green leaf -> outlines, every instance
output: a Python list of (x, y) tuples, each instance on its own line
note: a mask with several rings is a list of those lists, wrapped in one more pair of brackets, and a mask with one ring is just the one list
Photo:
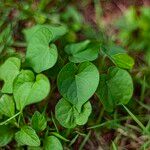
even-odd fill
[(106, 110), (110, 112), (113, 111), (116, 106), (116, 105), (123, 104), (127, 104), (131, 98), (133, 93), (133, 84), (132, 79), (129, 73), (125, 70), (121, 69), (117, 67), (111, 67), (109, 70), (107, 75), (105, 74), (101, 75), (100, 77), (100, 81), (99, 86), (96, 93), (103, 104), (105, 109)]
[(2, 114), (6, 116), (11, 117), (15, 114), (15, 106), (12, 96), (10, 96), (5, 94), (1, 96), (3, 97), (0, 98), (0, 114)]
[(117, 66), (124, 69), (132, 69), (134, 65), (134, 59), (128, 55), (124, 49), (122, 47), (114, 45), (110, 45), (109, 47), (102, 47), (102, 51), (106, 54), (113, 63)]
[(83, 21), (84, 20), (83, 17), (75, 7), (69, 5), (66, 9), (65, 12), (61, 13), (61, 19), (64, 21), (69, 23), (69, 26), (72, 30), (77, 32), (78, 31), (82, 29)]
[(49, 29), (45, 27), (40, 27), (32, 36), (32, 37), (29, 42), (27, 47), (26, 58), (26, 65), (33, 68), (33, 70), (37, 73), (39, 73), (48, 69), (54, 66), (57, 60), (58, 55), (57, 52), (57, 48), (54, 43), (49, 45), (49, 44), (52, 40), (53, 34), (52, 36), (52, 32)]
[(44, 115), (40, 113), (37, 111), (36, 111), (32, 117), (32, 124), (33, 130), (34, 128), (37, 132), (42, 131), (46, 128), (47, 124), (47, 122)]
[(113, 61), (115, 65), (121, 68), (128, 69), (132, 69), (134, 65), (134, 59), (127, 54), (117, 54), (113, 56), (112, 57)]
[(59, 25), (57, 26), (45, 24), (46, 25), (37, 25), (32, 27), (28, 29), (23, 30), (23, 32), (27, 41), (28, 42), (29, 42), (33, 34), (38, 30), (43, 27), (47, 28), (51, 31), (52, 35), (52, 39), (50, 40), (54, 41), (64, 35), (67, 31), (67, 27), (64, 25)]
[(12, 93), (13, 91), (13, 84), (14, 80), (19, 73), (21, 63), (20, 59), (13, 57), (11, 57), (7, 59), (0, 67), (0, 80), (3, 80), (4, 82), (4, 84), (2, 88), (2, 93)]
[(73, 23), (77, 23), (82, 24), (83, 22), (83, 17), (79, 12), (74, 6), (70, 6), (70, 4), (66, 9), (66, 11), (65, 12), (61, 14), (62, 19), (65, 21), (70, 21), (70, 19), (73, 20)]
[(75, 107), (73, 105), (63, 98), (60, 100), (59, 101), (56, 106), (55, 111), (56, 118), (63, 127), (68, 128), (73, 128), (77, 125), (84, 125), (88, 120), (88, 118), (91, 113), (92, 108), (90, 102), (86, 102), (82, 107), (80, 114)]
[(4, 147), (5, 146), (10, 142), (11, 142), (12, 139), (14, 135), (13, 131), (10, 127), (5, 125), (6, 126), (0, 126), (0, 147)]
[(12, 32), (12, 30), (11, 25), (9, 25), (5, 28), (4, 28), (0, 34), (0, 53), (9, 46), (13, 43)]
[(69, 60), (72, 62), (76, 63), (80, 63), (86, 61), (91, 61), (95, 60), (98, 56), (99, 51), (100, 47), (101, 46), (97, 43), (92, 43), (88, 40), (84, 40), (86, 41), (83, 41), (79, 43), (75, 43), (68, 45), (65, 47), (65, 51), (69, 56)]
[(54, 150), (52, 149), (59, 150), (63, 150), (63, 148), (61, 142), (58, 140), (59, 139), (54, 136), (50, 136), (46, 138), (44, 144), (44, 150)]
[(16, 104), (16, 106), (18, 110), (22, 110), (25, 106), (30, 104), (39, 102), (45, 98), (48, 94), (50, 90), (50, 84), (48, 79), (45, 75), (41, 74), (39, 74), (35, 77), (32, 71), (28, 70), (22, 70), (15, 80), (14, 83), (14, 92), (13, 90), (14, 97)]
[(86, 102), (82, 107), (82, 109), (80, 113), (76, 110), (74, 111), (74, 115), (76, 119), (76, 124), (79, 125), (83, 125), (87, 123), (85, 122), (87, 122), (90, 115), (92, 111), (92, 108), (90, 102)]
[(57, 82), (58, 88), (63, 97), (76, 107), (78, 110), (80, 112), (82, 105), (93, 95), (97, 88), (99, 81), (99, 73), (95, 65), (89, 62), (85, 62), (78, 65), (78, 66), (73, 63), (69, 63), (63, 67), (58, 76), (58, 80)]
[(57, 104), (55, 108), (55, 114), (56, 118), (63, 127), (68, 128), (74, 128), (76, 125), (76, 123), (74, 115), (74, 108), (69, 102), (62, 98)]
[(19, 145), (23, 145), (34, 146), (40, 146), (40, 140), (38, 136), (34, 130), (29, 126), (23, 126), (20, 131), (19, 131), (15, 134), (15, 138)]

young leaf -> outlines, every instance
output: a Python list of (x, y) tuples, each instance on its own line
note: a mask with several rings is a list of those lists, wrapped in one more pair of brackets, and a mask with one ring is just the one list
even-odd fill
[(73, 63), (69, 63), (63, 67), (58, 76), (57, 85), (58, 83), (58, 88), (60, 92), (66, 100), (67, 100), (77, 108), (79, 112), (80, 112), (82, 105), (93, 95), (97, 88), (99, 80), (99, 73), (96, 67), (92, 63), (88, 62), (85, 62), (78, 65), (78, 66)]
[(109, 70), (107, 75), (101, 75), (100, 77), (100, 81), (99, 86), (96, 93), (103, 104), (105, 109), (110, 112), (114, 109), (116, 105), (121, 104), (127, 104), (131, 98), (133, 93), (133, 84), (132, 79), (128, 72), (125, 70), (121, 69), (117, 67), (111, 67)]
[(50, 90), (50, 84), (48, 79), (45, 75), (41, 74), (39, 74), (35, 77), (32, 71), (28, 70), (22, 70), (15, 80), (14, 83), (14, 92), (13, 90), (14, 97), (16, 104), (16, 106), (18, 110), (22, 110), (25, 106), (30, 104), (39, 102), (45, 98), (48, 94)]
[(12, 117), (15, 113), (15, 106), (12, 96), (10, 96), (5, 94), (1, 96), (3, 97), (0, 98), (0, 114), (7, 115), (5, 116)]
[(47, 122), (44, 115), (40, 113), (37, 111), (36, 111), (32, 117), (32, 124), (33, 130), (34, 128), (37, 132), (42, 131), (46, 128), (47, 124)]
[(95, 60), (98, 56), (99, 51), (100, 47), (101, 46), (97, 43), (92, 43), (88, 40), (84, 40), (86, 41), (83, 41), (79, 43), (75, 43), (68, 45), (65, 47), (65, 51), (69, 56), (69, 60), (72, 62), (76, 63), (80, 63), (86, 61), (91, 61)]
[(49, 29), (51, 31), (52, 35), (52, 39), (50, 40), (54, 41), (64, 35), (67, 31), (67, 27), (64, 25), (55, 26), (46, 24), (44, 25), (37, 25), (32, 27), (28, 29), (23, 30), (24, 35), (25, 33), (25, 37), (27, 41), (28, 42), (29, 42), (33, 34), (39, 29), (43, 27), (45, 27)]
[(63, 148), (61, 142), (58, 140), (59, 139), (54, 136), (50, 136), (46, 138), (44, 144), (44, 150), (54, 150), (52, 149), (59, 150), (63, 150)]
[(83, 125), (87, 123), (85, 122), (87, 122), (90, 115), (92, 111), (91, 103), (89, 101), (85, 103), (82, 107), (82, 109), (80, 113), (75, 109), (74, 114), (74, 115), (76, 119), (76, 124), (79, 125)]
[(82, 107), (80, 114), (75, 107), (73, 105), (63, 98), (60, 100), (59, 101), (56, 106), (55, 111), (56, 118), (63, 127), (68, 128), (73, 128), (77, 125), (83, 125), (87, 122), (88, 118), (91, 113), (91, 109), (92, 110), (90, 102), (86, 102)]
[(11, 25), (8, 25), (7, 27), (3, 29), (0, 35), (0, 53), (9, 46), (13, 43), (12, 32), (12, 30)]
[(52, 32), (49, 29), (45, 27), (40, 27), (32, 36), (32, 37), (29, 42), (27, 47), (26, 58), (26, 65), (33, 68), (33, 70), (37, 73), (39, 73), (52, 67), (53, 67), (57, 60), (58, 55), (57, 52), (57, 48), (54, 43), (49, 45), (49, 44), (52, 40), (53, 34), (52, 36)]
[(134, 59), (127, 54), (117, 54), (113, 56), (112, 55), (112, 59), (115, 65), (121, 68), (128, 69), (132, 69), (134, 65)]
[(128, 55), (124, 49), (118, 46), (112, 45), (110, 46), (105, 48), (104, 46), (102, 49), (102, 50), (111, 60), (115, 65), (121, 68), (126, 69), (132, 69), (134, 65), (134, 59)]
[(56, 118), (63, 127), (68, 128), (74, 128), (76, 125), (76, 123), (74, 115), (74, 108), (69, 102), (62, 98), (57, 104), (55, 108), (55, 114)]
[(21, 63), (20, 59), (13, 57), (11, 57), (7, 59), (0, 67), (0, 80), (3, 80), (4, 82), (4, 84), (2, 88), (2, 93), (12, 93), (13, 91), (13, 84), (14, 80), (19, 73)]
[(3, 147), (7, 145), (12, 139), (14, 135), (13, 131), (10, 127), (5, 125), (6, 126), (0, 126), (0, 147)]
[(81, 12), (80, 14), (79, 11), (73, 6), (71, 6), (69, 5), (66, 10), (62, 13), (61, 14), (61, 18), (64, 22), (68, 22), (70, 27), (73, 31), (77, 31), (76, 32), (81, 30), (82, 29), (83, 19), (84, 21), (82, 14), (81, 16)]
[(40, 140), (38, 136), (34, 130), (29, 126), (23, 126), (20, 131), (19, 131), (15, 134), (15, 138), (19, 145), (23, 145), (34, 146), (40, 146)]

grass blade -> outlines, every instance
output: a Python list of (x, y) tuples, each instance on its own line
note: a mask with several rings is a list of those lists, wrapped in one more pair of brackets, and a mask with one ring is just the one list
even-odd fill
[(112, 141), (112, 149), (114, 150), (118, 150), (118, 149), (115, 143)]
[(84, 145), (85, 145), (89, 138), (91, 134), (91, 131), (88, 132), (88, 133), (81, 144), (79, 148), (79, 150), (83, 150)]
[(123, 105), (123, 106), (128, 113), (133, 119), (141, 128), (144, 132), (148, 132), (144, 125), (139, 121), (141, 120), (138, 120), (138, 119), (127, 107)]

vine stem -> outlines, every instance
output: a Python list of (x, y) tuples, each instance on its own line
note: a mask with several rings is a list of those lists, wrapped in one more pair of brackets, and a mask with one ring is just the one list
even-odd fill
[(27, 47), (27, 43), (23, 42), (14, 42), (12, 45), (15, 47)]

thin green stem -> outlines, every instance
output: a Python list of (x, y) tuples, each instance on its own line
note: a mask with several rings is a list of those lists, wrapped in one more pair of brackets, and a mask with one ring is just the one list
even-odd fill
[(79, 148), (79, 150), (83, 150), (84, 145), (85, 145), (89, 138), (91, 134), (91, 131), (88, 132), (88, 133), (81, 144)]
[[(130, 119), (134, 119), (130, 116), (125, 116), (127, 117), (118, 118), (120, 119), (109, 120), (100, 124), (95, 125), (87, 128), (88, 129), (92, 129), (99, 128), (112, 123), (116, 121), (117, 122), (118, 121), (122, 121)], [(145, 120), (149, 120), (149, 115), (144, 115), (146, 116), (138, 116), (139, 118)]]
[(17, 47), (27, 47), (27, 43), (23, 42), (14, 42), (12, 46)]
[(0, 126), (5, 125), (13, 119), (17, 117), (19, 115), (20, 115), (21, 112), (18, 112), (18, 113), (8, 119), (3, 122), (0, 123)]
[(142, 88), (140, 97), (140, 101), (143, 102), (144, 100), (145, 91), (146, 87), (145, 76), (144, 77), (142, 84)]
[(144, 132), (149, 134), (148, 130), (146, 128), (134, 114), (125, 106), (123, 104), (123, 106), (125, 109), (133, 119), (141, 128)]
[(52, 112), (51, 113), (52, 121), (54, 125), (57, 132), (59, 133), (58, 127), (57, 126), (55, 122), (55, 120), (53, 116), (54, 116)]
[(103, 114), (104, 114), (104, 108), (103, 106), (98, 117), (97, 121), (95, 122), (100, 123), (101, 122)]

